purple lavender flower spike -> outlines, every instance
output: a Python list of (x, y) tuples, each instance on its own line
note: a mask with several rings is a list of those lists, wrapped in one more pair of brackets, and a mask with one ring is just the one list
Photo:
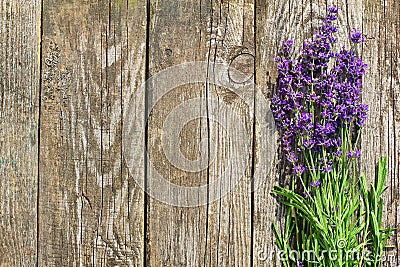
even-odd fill
[[(279, 196), (286, 197), (289, 201), (299, 197), (311, 212), (318, 210), (312, 217), (319, 216), (328, 227), (333, 238), (320, 244), (308, 227), (314, 224), (313, 220), (308, 219), (309, 216), (291, 218), (293, 205), (288, 201), (283, 201), (289, 212), (289, 220), (301, 221), (305, 227), (299, 227), (300, 234), (291, 232), (287, 245), (297, 251), (304, 249), (304, 241), (311, 239), (319, 245), (309, 244), (308, 248), (324, 247), (336, 241), (335, 237), (347, 222), (337, 217), (356, 216), (341, 209), (351, 204), (345, 201), (355, 198), (362, 201), (363, 197), (357, 186), (359, 174), (357, 168), (351, 167), (362, 154), (356, 149), (359, 145), (359, 136), (361, 128), (365, 125), (369, 107), (362, 103), (363, 81), (367, 66), (359, 56), (356, 45), (365, 41), (365, 37), (360, 30), (353, 29), (348, 36), (352, 44), (346, 47), (337, 45), (338, 5), (327, 7), (327, 14), (311, 37), (303, 41), (295, 39), (296, 44), (303, 44), (299, 51), (294, 45), (293, 40), (284, 41), (276, 60), (278, 75), (271, 103), (271, 108), (280, 138), (281, 150), (284, 154), (283, 161), (290, 166), (292, 187), (290, 195), (282, 191), (280, 186), (273, 192)], [(298, 267), (310, 264), (298, 257), (293, 259), (292, 264)], [(327, 189), (336, 197), (326, 200), (321, 190)], [(294, 212), (305, 212), (306, 206), (294, 206)], [(296, 185), (304, 185), (300, 193)], [(358, 223), (363, 221), (357, 221), (353, 228), (358, 230)], [(359, 241), (357, 232), (354, 240)], [(329, 218), (323, 219), (329, 215), (336, 215)], [(352, 245), (358, 245), (350, 239)], [(324, 212), (319, 212), (320, 207)]]
[(338, 11), (338, 7), (335, 5), (332, 6), (328, 8), (328, 12), (333, 13), (337, 13)]
[(324, 173), (327, 173), (332, 171), (333, 169), (332, 165), (328, 165), (324, 167), (320, 170)]
[(333, 155), (337, 156), (341, 156), (343, 153), (343, 151), (339, 149), (335, 152), (333, 152)]
[(305, 169), (303, 165), (301, 164), (297, 164), (299, 165), (294, 165), (293, 170), (293, 174), (298, 175), (296, 176), (300, 176), (304, 173)]
[[(338, 31), (333, 22), (337, 19), (338, 6), (331, 6), (325, 19), (322, 24), (315, 32), (311, 40), (304, 41), (300, 54), (296, 59), (289, 56), (293, 51), (293, 40), (283, 41), (283, 53), (275, 58), (278, 70), (278, 80), (276, 90), (272, 98), (271, 107), (281, 138), (281, 144), (287, 160), (292, 168), (292, 173), (297, 176), (309, 171), (302, 163), (306, 164), (301, 159), (310, 152), (316, 156), (324, 152), (328, 161), (337, 160), (342, 154), (342, 141), (340, 133), (343, 129), (354, 125), (359, 128), (365, 125), (368, 110), (368, 106), (361, 103), (362, 77), (365, 73), (366, 64), (358, 57), (356, 52), (343, 47), (338, 51), (333, 50), (337, 40), (334, 35)], [(332, 163), (320, 162), (315, 167), (315, 171), (325, 173), (332, 171)], [(350, 36), (353, 42), (362, 42), (364, 38), (360, 31), (354, 30)], [(358, 156), (352, 152), (348, 159)]]
[(311, 182), (310, 185), (310, 186), (314, 188), (318, 188), (322, 183), (322, 180), (320, 179), (315, 182)]
[(283, 46), (283, 49), (285, 53), (289, 54), (293, 52), (293, 40), (286, 40), (288, 41), (284, 41), (282, 42)]
[(358, 30), (354, 29), (350, 34), (350, 39), (355, 43), (361, 43), (365, 41), (364, 37), (360, 30)]
[(347, 158), (350, 159), (353, 157), (353, 152), (352, 151), (348, 151), (347, 154)]
[(293, 151), (289, 153), (286, 155), (287, 160), (292, 163), (294, 163), (298, 161), (298, 160), (294, 152)]
[(356, 151), (351, 151), (347, 152), (347, 158), (350, 159), (355, 159), (360, 157), (361, 155), (361, 151), (359, 150), (354, 150)]

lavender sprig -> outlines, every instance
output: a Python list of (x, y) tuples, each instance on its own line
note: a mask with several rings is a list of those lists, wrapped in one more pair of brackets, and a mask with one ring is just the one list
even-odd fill
[[(320, 170), (330, 171), (330, 166), (326, 166), (326, 162), (332, 162), (342, 153), (344, 149), (351, 152), (354, 146), (343, 147), (343, 141), (342, 130), (352, 127), (363, 127), (367, 116), (368, 106), (361, 103), (361, 93), (362, 77), (365, 73), (366, 66), (353, 50), (348, 50), (343, 46), (338, 53), (333, 50), (338, 40), (333, 36), (338, 30), (332, 23), (338, 19), (336, 15), (338, 8), (334, 6), (328, 9), (328, 14), (320, 28), (315, 32), (311, 41), (304, 41), (300, 55), (296, 58), (292, 57), (294, 40), (283, 41), (283, 54), (276, 58), (278, 70), (278, 79), (277, 90), (273, 96), (271, 106), (281, 137), (282, 144), (293, 170), (293, 174), (300, 175), (305, 171), (310, 171), (310, 166), (305, 166), (296, 159), (306, 154), (310, 150), (314, 153), (319, 153), (318, 158), (324, 157), (326, 161), (319, 166)], [(357, 31), (351, 34), (352, 38), (358, 42), (360, 39)], [(331, 62), (332, 67), (328, 67)]]
[[(277, 235), (279, 248), (286, 253), (294, 248), (298, 256), (282, 263), (286, 266), (379, 266), (380, 262), (377, 257), (370, 259), (348, 258), (347, 254), (342, 253), (334, 259), (315, 254), (312, 259), (300, 257), (302, 251), (312, 251), (316, 254), (321, 251), (337, 250), (348, 251), (356, 250), (360, 251), (367, 250), (376, 256), (382, 255), (385, 244), (393, 229), (382, 229), (382, 195), (387, 172), (380, 171), (376, 182), (368, 192), (365, 179), (357, 173), (356, 159), (362, 155), (358, 147), (360, 132), (367, 119), (368, 106), (362, 103), (362, 78), (365, 74), (366, 65), (354, 50), (338, 45), (335, 35), (338, 30), (334, 23), (337, 19), (338, 6), (328, 7), (326, 16), (321, 25), (314, 33), (310, 40), (304, 40), (299, 55), (294, 55), (295, 42), (291, 40), (282, 42), (282, 51), (276, 59), (278, 74), (276, 91), (272, 98), (271, 107), (279, 133), (282, 150), (291, 170), (291, 190), (277, 185), (273, 192), (287, 208), (286, 229), (282, 237), (274, 226)], [(358, 30), (352, 30), (349, 37), (354, 46), (364, 42), (364, 35)], [(385, 161), (383, 159), (379, 165), (382, 170)]]

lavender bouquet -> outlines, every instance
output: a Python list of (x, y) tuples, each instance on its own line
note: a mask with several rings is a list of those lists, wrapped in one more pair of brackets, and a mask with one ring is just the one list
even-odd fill
[(359, 144), (360, 132), (366, 121), (368, 106), (361, 102), (362, 77), (365, 73), (366, 65), (356, 53), (356, 45), (364, 41), (363, 33), (354, 29), (349, 36), (352, 44), (351, 50), (338, 45), (335, 36), (337, 29), (334, 24), (337, 19), (338, 7), (328, 7), (328, 13), (322, 24), (315, 32), (311, 40), (305, 41), (299, 55), (294, 55), (293, 40), (283, 41), (283, 51), (276, 59), (279, 76), (276, 91), (272, 99), (271, 106), (279, 133), (282, 151), (291, 171), (291, 185), (289, 189), (281, 186), (275, 186), (273, 193), (287, 210), (285, 228), (281, 231), (274, 225), (277, 236), (277, 244), (280, 250), (284, 266), (380, 266), (383, 252), (387, 241), (394, 229), (382, 228), (383, 193), (385, 189), (386, 169), (386, 159), (382, 158), (378, 165), (377, 175), (373, 184), (368, 185), (365, 176), (357, 173), (357, 160), (360, 156)]

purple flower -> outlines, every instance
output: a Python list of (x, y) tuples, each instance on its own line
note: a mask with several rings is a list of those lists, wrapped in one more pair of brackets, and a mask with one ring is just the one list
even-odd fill
[(360, 104), (359, 107), (358, 111), (356, 124), (361, 127), (364, 126), (365, 126), (365, 122), (367, 117), (368, 109), (368, 105), (366, 105)]
[(354, 150), (356, 151), (351, 151), (347, 152), (347, 158), (350, 159), (355, 159), (359, 157), (360, 157), (361, 153), (360, 150)]
[[(368, 110), (368, 106), (361, 103), (361, 97), (362, 77), (365, 73), (366, 64), (357, 55), (355, 51), (341, 47), (339, 51), (333, 50), (337, 41), (334, 35), (338, 31), (333, 22), (337, 19), (338, 6), (331, 6), (322, 24), (315, 32), (311, 39), (303, 42), (303, 46), (298, 57), (289, 56), (293, 51), (293, 40), (283, 41), (283, 53), (275, 59), (278, 71), (277, 86), (271, 101), (271, 108), (280, 136), (281, 143), (285, 156), (291, 167), (294, 175), (301, 175), (309, 169), (303, 156), (310, 152), (314, 154), (315, 158), (321, 158), (323, 152), (327, 162), (319, 162), (315, 167), (315, 171), (326, 173), (332, 171), (333, 161), (337, 161), (342, 153), (342, 144), (341, 133), (344, 128), (351, 129), (357, 129), (365, 125)], [(362, 32), (354, 30), (351, 34), (351, 39), (355, 42), (361, 42), (363, 38)], [(350, 158), (358, 157), (351, 153)]]
[(360, 43), (365, 41), (364, 37), (361, 31), (354, 29), (353, 29), (350, 34), (350, 39), (355, 43)]
[(304, 173), (305, 169), (305, 167), (301, 164), (296, 164), (298, 165), (294, 165), (293, 168), (293, 174), (297, 175), (295, 176), (300, 176)]
[(321, 168), (321, 172), (326, 173), (327, 173), (333, 170), (333, 169), (332, 165), (328, 165), (326, 166), (325, 166)]
[(312, 130), (313, 126), (312, 120), (313, 116), (313, 114), (312, 113), (308, 113), (304, 112), (304, 113), (299, 114), (298, 119), (298, 127), (299, 129), (304, 131), (308, 131)]
[(286, 156), (287, 160), (292, 163), (294, 163), (298, 161), (298, 159), (294, 152), (293, 151), (289, 152)]
[[(294, 42), (291, 40), (283, 41), (279, 56), (275, 58), (278, 73), (276, 86), (271, 103), (271, 108), (279, 134), (284, 159), (292, 171), (292, 183), (299, 179), (304, 188), (299, 192), (298, 198), (303, 196), (310, 208), (318, 206), (316, 195), (322, 187), (337, 185), (332, 188), (345, 196), (350, 197), (355, 192), (347, 192), (351, 187), (339, 188), (343, 181), (350, 179), (355, 170), (346, 168), (350, 163), (361, 155), (356, 138), (361, 127), (365, 125), (368, 112), (368, 106), (362, 103), (362, 82), (367, 66), (359, 56), (354, 44), (348, 48), (338, 45), (337, 32), (338, 6), (329, 6), (325, 17), (310, 38), (306, 40), (294, 40), (301, 45), (299, 54), (294, 55)], [(335, 203), (327, 203), (324, 209), (336, 215), (327, 222), (334, 230), (338, 229), (336, 219), (341, 208)], [(361, 31), (353, 29), (349, 36), (352, 43), (364, 43), (364, 36)], [(299, 266), (304, 266), (299, 257), (292, 262)], [(298, 236), (295, 234), (290, 236), (297, 240)]]
[(338, 12), (338, 8), (335, 4), (334, 6), (332, 6), (328, 8), (328, 12), (333, 13), (337, 13)]
[(287, 54), (289, 54), (293, 52), (293, 40), (286, 40), (288, 41), (284, 41), (282, 42), (283, 46), (283, 51)]
[(320, 179), (315, 182), (311, 182), (310, 185), (310, 186), (314, 188), (318, 188), (322, 183), (322, 180)]
[(339, 149), (331, 154), (333, 154), (333, 155), (337, 156), (341, 156), (343, 153), (343, 151)]
[(314, 146), (316, 142), (315, 140), (311, 139), (307, 140), (304, 140), (303, 143), (304, 148), (307, 149), (314, 147)]

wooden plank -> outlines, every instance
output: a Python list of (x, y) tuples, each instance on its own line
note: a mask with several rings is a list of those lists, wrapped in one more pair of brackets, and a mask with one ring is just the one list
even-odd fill
[[(255, 3), (237, 0), (228, 2), (206, 2), (156, 0), (151, 2), (149, 33), (149, 61), (146, 63), (146, 3), (135, 1), (44, 1), (44, 33), (42, 61), (42, 85), (40, 124), (40, 144), (37, 139), (39, 107), (39, 82), (40, 5), (39, 1), (23, 2), (2, 0), (1, 6), (0, 46), (0, 152), (0, 219), (0, 266), (34, 266), (38, 257), (38, 266), (89, 266), (96, 265), (139, 266), (144, 264), (156, 266), (271, 266), (277, 259), (270, 254), (276, 251), (271, 223), (281, 219), (282, 211), (269, 193), (273, 185), (282, 181), (284, 165), (278, 164), (271, 130), (273, 122), (270, 114), (265, 112), (265, 102), (274, 90), (276, 74), (273, 59), (282, 40), (289, 38), (299, 40), (310, 35), (325, 12), (327, 1), (269, 1), (259, 0)], [(388, 190), (385, 194), (387, 226), (399, 226), (399, 109), (399, 18), (400, 4), (394, 1), (352, 0), (336, 0), (339, 8), (340, 41), (344, 41), (352, 28), (362, 28), (369, 38), (361, 51), (369, 67), (364, 83), (364, 99), (370, 106), (370, 115), (362, 140), (364, 171), (371, 180), (375, 171), (373, 163), (382, 155), (388, 156)], [(156, 76), (159, 71), (185, 61), (205, 60), (210, 68), (207, 73), (193, 73), (205, 81), (199, 84), (186, 84), (169, 91), (158, 100), (157, 91), (148, 91), (148, 160), (145, 153), (145, 93), (143, 85), (147, 63), (149, 76)], [(222, 193), (209, 185), (206, 203), (201, 192), (188, 195), (174, 195), (173, 186), (158, 188), (153, 179), (156, 171), (170, 182), (191, 188), (218, 181), (232, 190), (215, 201), (213, 197)], [(182, 170), (165, 152), (162, 142), (180, 146), (172, 150), (193, 161), (198, 161), (201, 169)], [(210, 69), (218, 68), (220, 62), (244, 72), (244, 76), (221, 75), (225, 87), (212, 84), (217, 78)], [(386, 267), (400, 264), (400, 257), (396, 248), (387, 252)], [(142, 189), (146, 185), (147, 190), (166, 191), (161, 203), (153, 194), (145, 200)], [(242, 141), (255, 149), (243, 154), (236, 149)], [(398, 231), (389, 243), (399, 248)], [(259, 91), (247, 86), (255, 76)], [(233, 158), (244, 157), (244, 165), (235, 165)], [(126, 125), (134, 136), (123, 136), (123, 130)], [(36, 177), (38, 170), (38, 148), (40, 152), (39, 185)], [(180, 109), (186, 104), (193, 104), (196, 110)], [(181, 207), (189, 203), (199, 203), (197, 207)], [(39, 204), (39, 230), (37, 230), (37, 204)], [(250, 186), (252, 178), (256, 191), (252, 194)], [(242, 178), (235, 186), (233, 176)], [(256, 69), (252, 68), (254, 54)], [(178, 136), (179, 143), (171, 139)]]
[(256, 117), (265, 115), (263, 124), (256, 124), (255, 139), (255, 168), (257, 189), (254, 193), (254, 209), (253, 216), (254, 220), (253, 239), (253, 266), (280, 266), (278, 251), (275, 242), (275, 234), (272, 227), (272, 222), (284, 227), (284, 210), (270, 194), (275, 184), (287, 184), (285, 177), (286, 164), (280, 161), (281, 155), (278, 147), (279, 143), (275, 144), (276, 136), (272, 135), (275, 131), (273, 117), (270, 110), (265, 108), (265, 99), (270, 99), (275, 89), (277, 74), (276, 65), (273, 58), (278, 52), (284, 40), (291, 39), (295, 41), (295, 53), (299, 53), (301, 46), (301, 40), (310, 37), (313, 31), (318, 24), (315, 13), (321, 11), (317, 1), (271, 1), (257, 0), (256, 7), (256, 84), (258, 89), (256, 93)]
[[(99, 266), (106, 265), (141, 266), (143, 261), (143, 192), (133, 179), (132, 175), (143, 176), (144, 166), (143, 160), (139, 160), (134, 169), (129, 169), (123, 155), (122, 127), (123, 123), (123, 109), (129, 99), (135, 99), (136, 116), (142, 119), (137, 126), (144, 134), (144, 92), (140, 92), (140, 84), (144, 83), (145, 57), (145, 39), (146, 3), (142, 1), (70, 1), (44, 1), (44, 36), (42, 60), (43, 64), (40, 165), (40, 223), (39, 266)], [(144, 141), (143, 135), (138, 135), (136, 142), (140, 144), (135, 151), (129, 151), (131, 155), (143, 155)]]
[[(191, 73), (197, 78), (201, 77), (203, 84), (180, 86), (168, 92), (156, 103), (159, 97), (153, 88), (149, 92), (149, 100), (150, 114), (148, 147), (150, 156), (148, 176), (148, 190), (156, 191), (160, 189), (165, 191), (164, 204), (153, 198), (149, 198), (148, 221), (148, 261), (150, 266), (246, 266), (250, 265), (251, 243), (251, 201), (250, 192), (251, 166), (252, 112), (254, 101), (254, 89), (241, 84), (251, 83), (254, 74), (253, 61), (254, 48), (253, 37), (253, 3), (238, 1), (221, 3), (184, 1), (173, 3), (169, 1), (154, 1), (151, 6), (150, 51), (149, 71), (150, 76), (157, 75), (160, 70), (188, 61), (206, 61), (210, 71), (206, 73)], [(162, 135), (169, 131), (178, 133), (180, 147), (175, 149), (174, 159), (180, 157), (180, 153), (189, 160), (200, 162), (200, 170), (184, 170), (164, 155), (162, 149)], [(156, 171), (160, 172), (164, 179), (181, 186), (194, 187), (209, 184), (206, 204), (202, 193), (185, 194), (173, 195), (174, 185), (157, 186), (155, 179)], [(223, 72), (213, 73), (212, 69), (218, 69), (221, 63), (237, 68), (245, 73), (244, 77), (229, 77), (229, 68)], [(173, 111), (191, 103), (191, 99), (198, 99), (196, 110), (186, 113), (178, 113)], [(247, 143), (250, 150), (242, 155), (235, 147), (240, 147), (239, 143)], [(235, 158), (244, 158), (248, 166), (235, 165)], [(223, 185), (228, 188), (228, 194), (219, 199), (214, 197), (220, 195)], [(163, 123), (169, 119), (175, 123), (168, 124), (175, 129), (163, 129)], [(234, 187), (232, 176), (241, 179), (231, 193), (229, 189)], [(187, 204), (191, 206), (197, 201), (204, 206), (182, 208)], [(242, 98), (235, 94), (230, 87), (239, 88)], [(219, 79), (227, 88), (212, 84)], [(176, 127), (189, 118), (193, 120), (181, 127)], [(179, 203), (180, 207), (170, 207), (171, 202)], [(168, 86), (168, 80), (159, 86)], [(249, 89), (246, 95), (243, 89)], [(187, 72), (195, 71), (190, 68)], [(174, 77), (177, 84), (178, 77)], [(243, 96), (250, 104), (243, 100)]]
[[(295, 53), (299, 52), (303, 39), (310, 38), (314, 30), (322, 23), (321, 19), (326, 13), (327, 4), (332, 4), (322, 0), (292, 1), (270, 1), (258, 0), (256, 12), (256, 83), (261, 93), (256, 95), (256, 114), (266, 114), (260, 103), (266, 98), (271, 97), (275, 89), (277, 76), (276, 65), (272, 57), (277, 54), (284, 40), (291, 39), (295, 41)], [(288, 183), (285, 179), (285, 164), (278, 160), (281, 156), (278, 148), (276, 155), (272, 143), (267, 141), (272, 140), (270, 132), (272, 126), (262, 128), (257, 125), (256, 130), (255, 152), (256, 158), (256, 170), (265, 177), (260, 177), (259, 189), (254, 194), (254, 234), (253, 256), (254, 266), (280, 266), (277, 248), (275, 242), (275, 235), (271, 226), (273, 222), (279, 223), (282, 229), (284, 223), (283, 210), (270, 194), (274, 185), (278, 183)], [(350, 45), (348, 38), (351, 28), (362, 28), (362, 4), (358, 1), (332, 1), (340, 8), (337, 23), (339, 30), (337, 37), (340, 44)], [(267, 124), (273, 125), (273, 116), (267, 116)], [(272, 160), (274, 165), (268, 164)]]
[[(254, 266), (274, 266), (273, 252), (277, 250), (274, 243), (275, 237), (272, 231), (272, 223), (280, 220), (280, 214), (282, 211), (278, 208), (278, 204), (270, 194), (273, 187), (278, 181), (279, 173), (277, 166), (278, 161), (274, 142), (277, 136), (271, 136), (268, 139), (268, 130), (273, 129), (275, 124), (270, 114), (265, 119), (265, 127), (256, 124), (255, 133), (255, 169), (258, 175), (255, 179), (257, 185), (257, 189), (254, 193), (253, 226), (253, 257), (252, 261)], [(255, 34), (256, 46), (255, 56), (256, 60), (255, 65), (255, 82), (259, 90), (256, 91), (255, 105), (256, 107), (255, 111), (257, 115), (262, 113), (261, 99), (265, 98), (269, 99), (272, 95), (277, 75), (273, 55), (277, 54), (278, 45), (285, 34), (282, 33), (285, 24), (277, 26), (278, 24), (288, 20), (289, 10), (289, 1), (274, 1), (256, 0), (256, 30)], [(265, 159), (274, 160), (274, 164), (272, 166), (264, 161)]]
[[(210, 77), (208, 91), (208, 117), (214, 119), (209, 123), (210, 135), (210, 156), (209, 181), (218, 181), (222, 185), (217, 194), (220, 197), (208, 205), (208, 224), (205, 266), (251, 266), (252, 242), (252, 207), (251, 188), (253, 156), (254, 89), (254, 56), (255, 52), (254, 33), (254, 1), (240, 1), (213, 2), (213, 10), (210, 23), (209, 30), (215, 37), (211, 35), (207, 59), (211, 66), (218, 64), (225, 64), (229, 66), (226, 77), (223, 72), (215, 77)], [(224, 86), (213, 85), (214, 80), (225, 80)], [(210, 187), (210, 196), (215, 196), (214, 188)], [(234, 70), (240, 71), (244, 75), (235, 75)]]
[[(174, 81), (184, 74), (182, 70), (176, 73), (170, 72), (171, 80), (161, 79), (155, 88), (149, 88), (148, 101), (148, 112), (149, 116), (147, 145), (149, 158), (147, 163), (147, 189), (153, 197), (148, 197), (147, 218), (147, 248), (146, 261), (148, 266), (202, 266), (205, 259), (205, 247), (207, 214), (205, 206), (193, 207), (171, 206), (175, 202), (183, 204), (187, 201), (196, 201), (197, 195), (172, 195), (173, 185), (192, 187), (207, 184), (207, 166), (196, 171), (186, 171), (176, 167), (175, 158), (185, 158), (190, 161), (197, 161), (202, 165), (207, 164), (208, 150), (202, 144), (201, 140), (207, 138), (207, 119), (196, 116), (196, 114), (205, 114), (206, 108), (203, 102), (191, 112), (183, 114), (179, 112), (179, 105), (185, 106), (190, 99), (205, 97), (205, 90), (203, 84), (186, 84), (174, 88)], [(206, 42), (206, 20), (210, 13), (210, 3), (206, 1), (177, 1), (160, 0), (151, 2), (149, 37), (149, 76), (154, 77), (165, 68), (188, 62), (206, 59), (207, 49)], [(172, 138), (171, 142), (177, 141), (179, 147), (173, 147), (174, 157), (168, 159), (162, 145), (164, 141), (168, 145), (169, 139), (162, 139), (162, 135), (169, 137), (168, 133), (176, 133)], [(156, 183), (157, 172), (164, 179), (163, 184)], [(193, 119), (187, 123), (178, 127), (185, 117)], [(163, 129), (163, 124), (167, 122), (169, 117), (171, 123), (169, 127)], [(168, 89), (168, 83), (172, 83), (172, 88)], [(174, 115), (173, 110), (178, 110), (178, 114)], [(165, 191), (165, 197), (160, 196)], [(173, 183), (168, 186), (167, 182)]]
[[(388, 173), (386, 185), (390, 187), (384, 194), (385, 207), (384, 214), (386, 227), (399, 227), (399, 221), (399, 142), (399, 97), (398, 93), (399, 87), (399, 70), (397, 61), (399, 54), (399, 11), (400, 5), (395, 1), (363, 1), (363, 29), (367, 37), (367, 41), (363, 48), (363, 55), (367, 60), (368, 65), (366, 77), (364, 83), (364, 96), (370, 110), (362, 141), (363, 152), (361, 162), (372, 164), (363, 164), (363, 170), (369, 179), (375, 178), (375, 170), (376, 164), (381, 156), (386, 156), (388, 160)], [(388, 244), (396, 248), (385, 252), (386, 260), (384, 266), (396, 266), (400, 264), (399, 245), (399, 231), (397, 229)]]
[(388, 166), (390, 175), (389, 178), (391, 182), (386, 184), (390, 187), (390, 198), (387, 203), (388, 209), (388, 216), (392, 219), (387, 221), (387, 227), (397, 227), (393, 237), (388, 242), (395, 247), (391, 251), (386, 253), (386, 258), (389, 265), (400, 265), (400, 198), (400, 126), (400, 70), (399, 66), (400, 50), (400, 3), (397, 1), (392, 1), (390, 7), (390, 19), (387, 27), (391, 30), (388, 36), (391, 40), (390, 44), (391, 54), (390, 70), (391, 76), (390, 92), (391, 100), (391, 124), (391, 129), (389, 137), (391, 141), (389, 160), (389, 166)]
[(0, 179), (0, 266), (34, 266), (36, 262), (37, 222), (37, 187), (38, 145), (39, 83), (40, 67), (39, 63), (40, 45), (40, 26), (41, 10), (40, 1), (18, 1), (2, 0), (0, 4)]

